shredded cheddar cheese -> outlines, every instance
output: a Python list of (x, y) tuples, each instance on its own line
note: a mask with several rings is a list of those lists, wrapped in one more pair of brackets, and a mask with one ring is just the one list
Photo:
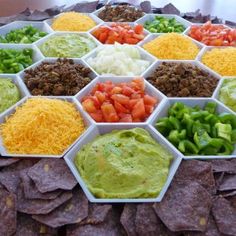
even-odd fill
[(213, 48), (212, 50), (208, 51), (204, 54), (202, 58), (202, 62), (213, 70), (219, 73), (220, 75), (225, 76), (236, 76), (236, 48), (230, 47), (226, 47), (228, 48)]
[(199, 51), (199, 50), (196, 44), (190, 39), (180, 34), (176, 33), (168, 33), (164, 35), (162, 35), (147, 43), (143, 45), (143, 48), (155, 56), (160, 59), (185, 60), (194, 60), (197, 55)]
[(61, 154), (84, 132), (85, 128), (83, 120), (80, 114), (72, 103), (57, 99), (42, 98), (30, 98), (21, 106), (17, 108), (15, 113), (8, 117), (5, 122), (0, 126), (0, 130), (4, 145), (9, 153), (20, 154), (33, 154), (56, 155)]
[(55, 19), (52, 24), (52, 28), (55, 30), (62, 31), (87, 31), (94, 27), (96, 24), (93, 19), (86, 15), (81, 13), (73, 12), (68, 12), (64, 13)]

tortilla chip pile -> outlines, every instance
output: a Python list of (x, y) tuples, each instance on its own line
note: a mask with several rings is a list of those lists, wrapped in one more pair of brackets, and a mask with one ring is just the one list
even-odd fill
[(236, 159), (230, 160), (199, 161), (195, 160), (183, 161), (170, 187), (161, 203), (131, 204), (99, 204), (89, 203), (82, 190), (68, 168), (63, 159), (51, 159), (25, 160), (0, 158), (0, 235), (34, 235), (48, 235), (87, 236), (94, 235), (105, 236), (109, 235), (116, 236), (129, 235), (133, 236), (144, 235), (159, 235), (168, 236), (177, 235), (190, 236), (223, 235), (236, 235)]

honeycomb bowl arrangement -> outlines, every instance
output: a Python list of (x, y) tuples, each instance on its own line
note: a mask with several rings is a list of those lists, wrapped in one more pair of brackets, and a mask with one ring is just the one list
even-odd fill
[[(15, 112), (18, 107), (25, 103), (28, 99), (33, 97), (30, 91), (25, 84), (25, 70), (33, 69), (43, 62), (53, 62), (58, 58), (45, 57), (40, 50), (40, 45), (52, 37), (59, 35), (77, 34), (85, 36), (93, 40), (96, 45), (94, 49), (81, 57), (71, 58), (76, 64), (80, 64), (91, 69), (91, 75), (92, 81), (77, 93), (72, 96), (45, 96), (51, 99), (57, 99), (69, 101), (74, 104), (82, 116), (86, 126), (86, 131), (71, 144), (64, 152), (59, 155), (34, 155), (10, 153), (6, 150), (0, 136), (0, 155), (8, 157), (52, 158), (64, 158), (65, 161), (86, 195), (90, 202), (96, 202), (104, 203), (115, 202), (160, 202), (168, 188), (180, 164), (183, 159), (201, 159), (203, 160), (216, 159), (215, 155), (184, 155), (166, 138), (155, 128), (156, 122), (160, 119), (167, 116), (169, 107), (178, 101), (190, 107), (198, 105), (201, 109), (209, 102), (216, 102), (216, 112), (220, 114), (225, 112), (231, 114), (236, 115), (236, 113), (219, 100), (219, 93), (222, 83), (227, 77), (223, 77), (202, 63), (201, 59), (205, 52), (212, 49), (212, 47), (207, 46), (187, 36), (192, 23), (176, 15), (160, 15), (169, 18), (175, 18), (177, 22), (182, 23), (186, 29), (180, 34), (190, 39), (198, 47), (199, 52), (194, 60), (163, 60), (156, 57), (147, 52), (142, 45), (166, 33), (152, 33), (148, 30), (144, 30), (145, 37), (138, 44), (133, 46), (140, 52), (141, 58), (149, 61), (149, 66), (140, 74), (132, 76), (122, 75), (116, 76), (100, 74), (90, 66), (90, 59), (95, 57), (100, 49), (104, 50), (110, 45), (104, 45), (93, 36), (93, 32), (101, 26), (112, 24), (99, 19), (98, 14), (102, 9), (88, 15), (96, 22), (96, 26), (86, 32), (68, 32), (54, 31), (51, 27), (52, 19), (41, 22), (16, 21), (0, 28), (0, 35), (4, 35), (11, 30), (23, 27), (23, 26), (32, 25), (48, 33), (47, 35), (31, 44), (15, 44), (1, 43), (0, 48), (11, 48), (18, 49), (29, 48), (33, 49), (33, 64), (16, 74), (0, 74), (0, 78), (11, 78), (12, 82), (19, 88), (21, 95), (21, 100), (0, 114), (0, 123), (4, 123), (7, 117)], [(152, 137), (172, 154), (173, 158), (171, 162), (167, 179), (160, 193), (155, 198), (116, 198), (112, 199), (95, 197), (89, 190), (75, 165), (74, 160), (77, 152), (86, 144), (99, 135), (108, 133), (114, 130), (130, 129), (137, 127), (147, 130)], [(131, 82), (136, 76), (140, 76), (144, 78), (145, 90), (150, 95), (156, 98), (158, 102), (150, 115), (145, 121), (141, 122), (120, 123), (116, 122), (111, 123), (107, 122), (96, 122), (82, 107), (83, 97), (88, 95), (94, 86), (98, 83), (109, 81), (114, 83)], [(159, 90), (146, 80), (162, 63), (188, 63), (197, 67), (215, 77), (218, 81), (217, 85), (211, 96), (207, 97), (169, 97)], [(146, 14), (135, 22), (129, 23), (132, 27), (138, 24), (144, 24), (146, 20), (150, 20), (160, 14)], [(219, 156), (218, 158), (230, 159), (236, 157), (236, 147), (235, 145), (232, 154)]]

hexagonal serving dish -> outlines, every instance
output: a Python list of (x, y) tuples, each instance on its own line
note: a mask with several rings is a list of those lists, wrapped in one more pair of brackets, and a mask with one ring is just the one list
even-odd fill
[[(41, 39), (35, 43), (35, 44), (43, 55), (45, 56), (43, 57), (48, 57), (44, 55), (40, 48), (41, 45), (52, 37), (60, 35), (67, 35), (69, 34), (74, 35), (72, 34), (77, 35), (79, 35), (87, 37), (93, 40), (96, 45), (96, 47), (95, 48), (91, 50), (87, 53), (82, 56), (80, 58), (84, 57), (85, 56), (96, 48), (98, 46), (102, 44), (92, 35), (86, 32), (79, 32), (63, 31), (54, 31), (54, 32)], [(56, 57), (50, 57), (53, 58), (58, 58)], [(79, 57), (75, 57), (75, 58), (79, 58)]]
[[(95, 21), (96, 25), (97, 25), (103, 22), (102, 20), (92, 13), (80, 13), (86, 15), (90, 17)], [(48, 19), (44, 21), (47, 25), (49, 25), (50, 28), (52, 28), (51, 26), (54, 19), (63, 14), (64, 13), (61, 13), (57, 15), (52, 18)], [(52, 30), (54, 31), (53, 28)]]
[[(27, 89), (24, 84), (25, 83), (22, 83), (21, 79), (16, 75), (11, 75), (3, 74), (1, 75), (0, 76), (0, 80), (3, 79), (9, 79), (16, 85), (19, 90), (21, 95), (21, 99), (17, 102), (21, 102), (19, 101), (30, 94), (29, 93)], [(12, 108), (10, 106), (9, 108), (1, 113), (0, 111), (0, 116), (2, 115), (10, 109)]]
[[(154, 34), (150, 34), (142, 41), (138, 43), (139, 46), (143, 48), (143, 45), (153, 40), (162, 35), (167, 34), (169, 33), (156, 33)], [(186, 35), (182, 34), (183, 36), (188, 38), (194, 43), (195, 43), (199, 50), (199, 51), (195, 59), (196, 60), (201, 53), (205, 46), (201, 43), (197, 41)], [(157, 59), (162, 60), (169, 60), (167, 59), (161, 59), (157, 58)], [(151, 53), (149, 52), (148, 52), (149, 54)], [(156, 57), (153, 55), (152, 55), (152, 56)]]
[[(134, 47), (138, 49), (141, 55), (141, 59), (142, 59), (146, 60), (150, 62), (149, 66), (140, 74), (134, 75), (135, 76), (141, 76), (143, 75), (145, 71), (147, 71), (150, 67), (157, 59), (153, 56), (147, 52), (143, 49), (136, 45), (130, 45), (128, 46)], [(114, 45), (101, 45), (91, 52), (82, 58), (91, 68), (93, 68), (88, 61), (89, 58), (93, 58), (96, 57), (96, 56), (99, 51), (108, 47), (112, 47)], [(99, 74), (97, 71), (97, 74), (104, 76), (112, 76), (117, 77), (124, 76), (126, 75), (119, 75), (103, 74)], [(96, 71), (95, 68), (94, 70)]]
[[(201, 23), (192, 23), (192, 25), (184, 31), (184, 34), (188, 36), (193, 39), (192, 37), (188, 35), (190, 31), (191, 26), (202, 26), (205, 24)], [(219, 25), (223, 26), (228, 29), (232, 29), (230, 27), (224, 24), (214, 24), (212, 25), (221, 26)], [(197, 41), (207, 46), (206, 44), (197, 40), (195, 41)], [(216, 47), (220, 47), (218, 46), (213, 46)]]
[[(232, 111), (223, 104), (217, 101), (216, 99), (212, 98), (194, 98), (188, 97), (190, 98), (168, 98), (168, 99), (163, 107), (163, 109), (158, 111), (157, 112), (151, 121), (151, 126), (155, 126), (156, 123), (160, 118), (167, 117), (168, 111), (171, 105), (172, 105), (177, 102), (181, 102), (188, 106), (193, 107), (197, 105), (202, 108), (206, 105), (207, 102), (213, 102), (217, 103), (217, 107), (216, 109), (217, 113), (222, 113), (224, 112), (233, 114)], [(172, 143), (168, 141), (166, 137), (165, 137), (158, 131), (163, 138), (168, 142), (172, 148), (175, 148), (175, 151), (180, 153), (182, 154), (184, 159), (201, 159), (208, 160), (206, 159), (224, 158), (228, 158), (228, 159), (236, 157), (236, 145), (234, 145), (234, 150), (232, 154), (230, 155), (222, 155), (218, 156), (214, 155), (196, 155), (186, 156), (179, 151)]]
[[(113, 82), (114, 83), (131, 82), (134, 77), (123, 76), (118, 78), (114, 77), (109, 77), (99, 76), (91, 82), (85, 87), (75, 96), (77, 100), (81, 103), (81, 100), (90, 93), (92, 89), (96, 84), (100, 82), (104, 82), (109, 80)], [(143, 122), (132, 122), (131, 124), (137, 125), (145, 123), (148, 124), (150, 119), (152, 119), (153, 115), (158, 111), (156, 110), (160, 110), (164, 104), (164, 99), (165, 101), (166, 96), (154, 87), (147, 81), (145, 79), (145, 88), (146, 94), (153, 96), (159, 101), (157, 105), (155, 106), (154, 110), (147, 120)], [(121, 126), (128, 123), (122, 123), (114, 122), (116, 123), (102, 122), (98, 122), (94, 121), (96, 124), (101, 125), (107, 126), (108, 125), (112, 125), (116, 127)], [(86, 111), (83, 112), (85, 112), (89, 115)]]
[[(87, 128), (84, 132), (84, 133), (79, 136), (64, 152), (59, 155), (53, 155), (47, 154), (49, 155), (33, 154), (20, 154), (8, 153), (6, 149), (3, 144), (2, 138), (0, 135), (0, 153), (2, 156), (11, 157), (25, 158), (29, 157), (36, 158), (60, 158), (64, 156), (69, 150), (72, 146), (76, 144), (79, 140), (83, 138), (87, 132), (91, 129), (92, 125), (91, 126), (92, 122), (90, 117), (82, 111), (82, 107), (81, 106), (74, 97), (69, 97), (64, 96), (64, 97), (49, 96), (45, 98), (56, 99), (58, 99), (68, 101), (74, 104), (77, 110), (81, 115)], [(0, 116), (0, 124), (4, 123), (6, 118), (15, 113), (17, 107), (21, 106), (24, 102), (25, 103), (27, 99), (34, 98), (33, 96), (27, 96), (21, 100), (1, 115)]]
[[(33, 50), (33, 63), (29, 66), (31, 66), (35, 63), (39, 61), (43, 58), (43, 56), (37, 47), (33, 44), (0, 44), (0, 49), (9, 49), (22, 50), (28, 48), (34, 49)], [(12, 73), (0, 73), (0, 75), (7, 74), (5, 75), (9, 75), (14, 74)], [(13, 73), (15, 74), (18, 74), (20, 71), (18, 73)], [(28, 66), (27, 68), (29, 68)], [(26, 69), (25, 67), (24, 69)]]
[[(91, 69), (90, 78), (95, 79), (97, 77), (97, 73), (85, 62), (81, 59), (77, 58), (73, 58), (73, 61), (77, 64), (81, 64), (85, 66), (85, 67), (89, 67)], [(41, 60), (29, 67), (26, 69), (33, 69), (40, 65), (43, 62), (54, 62), (58, 59), (56, 58), (45, 58)], [(27, 89), (28, 94), (31, 94), (30, 90), (29, 90), (24, 81), (25, 71), (26, 70), (24, 70), (19, 73), (19, 77), (22, 81), (22, 83), (24, 84), (26, 91)], [(56, 96), (59, 97), (65, 97), (63, 96)], [(53, 97), (55, 96), (50, 96)]]
[[(153, 72), (157, 69), (160, 64), (164, 62), (167, 63), (172, 63), (179, 64), (181, 63), (190, 64), (194, 65), (198, 67), (202, 70), (210, 74), (216, 78), (217, 78), (219, 82), (217, 83), (219, 84), (221, 80), (221, 76), (215, 72), (210, 69), (200, 62), (195, 60), (158, 60), (143, 74), (143, 77), (146, 78), (153, 74)], [(213, 97), (215, 90), (212, 95)], [(216, 86), (216, 88), (215, 91), (217, 88)], [(157, 87), (156, 89), (158, 89)]]
[(177, 152), (170, 146), (166, 140), (162, 138), (158, 132), (156, 132), (154, 128), (148, 125), (138, 125), (134, 124), (128, 124), (117, 127), (115, 129), (120, 130), (124, 129), (128, 129), (137, 127), (144, 128), (150, 133), (152, 137), (169, 150), (173, 154), (173, 159), (170, 167), (168, 176), (167, 180), (160, 193), (156, 198), (150, 198), (122, 199), (114, 198), (116, 199), (100, 198), (96, 198), (89, 190), (86, 185), (84, 181), (81, 177), (74, 163), (74, 159), (78, 151), (86, 144), (94, 139), (97, 135), (108, 133), (114, 130), (114, 127), (110, 126), (101, 126), (99, 125), (90, 130), (83, 139), (76, 143), (76, 145), (66, 154), (64, 158), (69, 167), (76, 179), (79, 183), (90, 202), (105, 203), (111, 203), (118, 202), (122, 203), (129, 202), (127, 203), (136, 202), (160, 202), (168, 188), (181, 161), (181, 157), (178, 152)]
[(219, 99), (220, 91), (223, 84), (225, 80), (227, 80), (234, 79), (236, 82), (236, 76), (226, 76), (228, 77), (223, 77), (220, 81), (214, 93), (213, 94), (213, 98), (217, 99), (219, 102), (220, 103), (224, 104), (224, 107), (225, 105), (228, 109), (232, 110), (230, 111), (236, 115), (236, 112), (234, 111), (228, 106)]
[[(192, 23), (177, 15), (169, 14), (145, 14), (144, 16), (136, 21), (134, 22), (142, 25), (147, 21), (153, 21), (157, 15), (158, 16), (164, 17), (168, 19), (175, 18), (176, 21), (181, 24), (185, 27), (185, 29), (182, 33), (186, 32), (188, 28), (188, 27), (192, 25)], [(165, 32), (161, 32), (159, 33), (163, 33)]]
[[(0, 28), (0, 36), (4, 36), (12, 30), (23, 28), (23, 27), (31, 25), (36, 28), (37, 28), (42, 31), (47, 32), (45, 33), (49, 34), (54, 31), (47, 24), (43, 22), (29, 21), (15, 21), (13, 22), (8, 24), (1, 27)], [(36, 42), (39, 40), (35, 41)], [(18, 44), (20, 43), (15, 43)], [(25, 44), (28, 45), (30, 44)], [(42, 38), (44, 38), (43, 36)]]
[[(104, 22), (100, 24), (95, 27), (88, 32), (95, 38), (95, 35), (94, 37), (93, 32), (99, 28), (99, 27), (104, 26), (108, 26), (113, 23), (115, 22)], [(127, 24), (131, 26), (133, 28), (137, 25), (138, 25), (137, 23), (133, 22), (118, 22), (116, 23), (123, 24)], [(143, 31), (143, 32), (145, 36), (144, 39), (149, 35), (149, 30), (148, 32), (145, 28)], [(98, 40), (100, 43), (100, 44), (104, 44), (102, 43)], [(141, 39), (141, 41), (139, 43), (143, 41)]]

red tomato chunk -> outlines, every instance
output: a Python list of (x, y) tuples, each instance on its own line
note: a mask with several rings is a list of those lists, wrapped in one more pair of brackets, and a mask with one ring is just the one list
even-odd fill
[(111, 23), (111, 24), (103, 26), (101, 26), (92, 33), (101, 43), (108, 44), (113, 44), (117, 42), (121, 44), (127, 43), (125, 44), (136, 44), (142, 40), (144, 39), (145, 35), (144, 36), (143, 26), (141, 25), (137, 25), (133, 27), (126, 23)]
[(213, 24), (209, 21), (202, 25), (195, 25), (191, 26), (190, 30), (188, 35), (194, 39), (205, 44), (209, 46), (236, 46), (236, 29), (231, 29), (224, 27), (226, 26)]
[(159, 101), (155, 97), (145, 94), (145, 84), (143, 78), (138, 77), (134, 79), (130, 82), (124, 83), (118, 83), (116, 84), (110, 81), (107, 81), (103, 83), (97, 83), (88, 96), (86, 96), (82, 99), (82, 103), (83, 107), (90, 115), (96, 122), (141, 122), (145, 121), (152, 112)]

